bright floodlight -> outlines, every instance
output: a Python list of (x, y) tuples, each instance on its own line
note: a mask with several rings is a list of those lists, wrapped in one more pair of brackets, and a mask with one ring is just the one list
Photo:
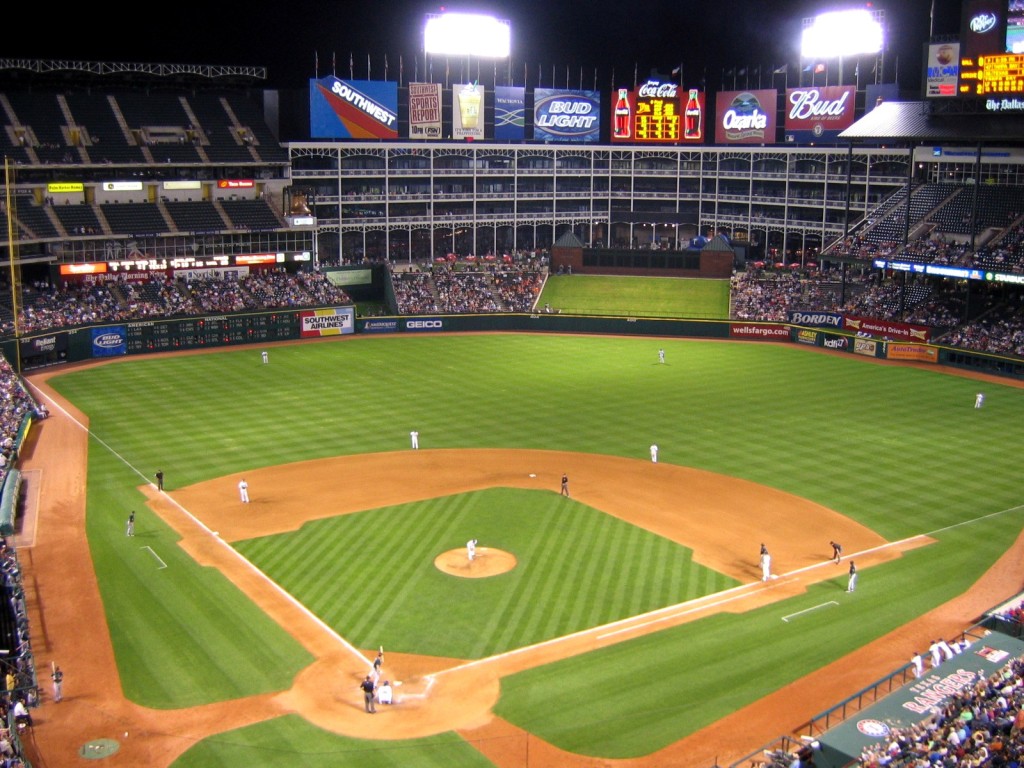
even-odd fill
[(823, 13), (816, 17), (810, 26), (805, 26), (802, 35), (801, 56), (806, 59), (817, 58), (836, 58), (881, 52), (883, 45), (883, 32), (881, 24), (870, 11), (862, 9)]
[(438, 15), (428, 15), (424, 30), (425, 52), (429, 54), (439, 54), (460, 56), (475, 56), (489, 58), (507, 58), (510, 54), (510, 22), (479, 14), (446, 13)]

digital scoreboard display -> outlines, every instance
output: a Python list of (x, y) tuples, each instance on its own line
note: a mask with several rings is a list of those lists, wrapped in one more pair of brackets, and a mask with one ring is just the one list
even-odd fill
[(995, 112), (1019, 112), (1024, 106), (1022, 100), (1013, 97), (1024, 95), (1024, 0), (966, 0), (963, 9), (959, 49), (959, 78), (957, 92), (963, 98), (985, 98), (985, 110)]
[(1024, 94), (1024, 54), (981, 55), (975, 59), (961, 58), (959, 92), (964, 96), (1017, 95)]

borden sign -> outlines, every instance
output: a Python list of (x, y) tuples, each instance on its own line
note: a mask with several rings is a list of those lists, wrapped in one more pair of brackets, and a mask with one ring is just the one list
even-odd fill
[(786, 89), (786, 99), (785, 138), (787, 143), (809, 143), (835, 140), (841, 132), (853, 124), (855, 116), (855, 85), (845, 86), (804, 87)]
[(719, 92), (716, 96), (716, 119), (715, 140), (716, 144), (773, 144), (776, 140), (776, 111), (777, 91), (773, 89)]

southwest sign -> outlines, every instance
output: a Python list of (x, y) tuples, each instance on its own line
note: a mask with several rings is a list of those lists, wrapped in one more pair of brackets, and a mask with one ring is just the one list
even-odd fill
[(312, 138), (345, 139), (394, 139), (398, 137), (398, 83), (383, 81), (344, 81), (331, 75), (320, 80), (310, 79), (310, 129)]

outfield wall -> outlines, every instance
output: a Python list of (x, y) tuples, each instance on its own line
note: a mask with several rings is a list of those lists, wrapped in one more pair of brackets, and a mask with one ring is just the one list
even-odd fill
[(945, 347), (919, 341), (885, 340), (843, 331), (782, 322), (679, 319), (577, 315), (559, 313), (447, 314), (356, 318), (354, 307), (327, 307), (323, 308), (166, 319), (64, 329), (0, 341), (0, 348), (8, 360), (19, 361), (20, 371), (103, 358), (160, 352), (260, 344), (363, 333), (534, 332), (665, 337), (795, 343), (875, 358), (955, 367), (1008, 378), (1024, 379), (1024, 360)]

